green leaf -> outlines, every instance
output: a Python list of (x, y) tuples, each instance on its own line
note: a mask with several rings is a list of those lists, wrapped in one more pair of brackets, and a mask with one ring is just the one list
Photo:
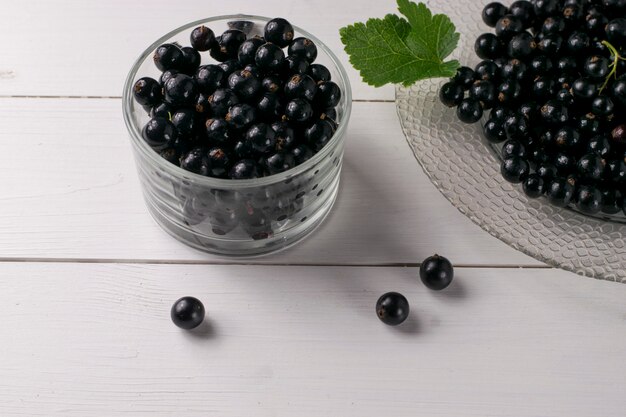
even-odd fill
[(402, 84), (407, 87), (419, 80), (438, 77), (452, 77), (460, 64), (455, 60), (444, 62), (445, 58), (451, 54), (458, 44), (459, 34), (455, 32), (455, 26), (447, 16), (440, 14), (433, 16), (430, 10), (422, 3), (417, 4), (408, 0), (398, 0), (398, 10), (407, 19), (388, 13), (383, 19), (370, 19), (365, 23), (356, 23), (340, 29), (340, 36), (351, 63), (360, 73), (365, 82), (376, 87), (389, 83)]

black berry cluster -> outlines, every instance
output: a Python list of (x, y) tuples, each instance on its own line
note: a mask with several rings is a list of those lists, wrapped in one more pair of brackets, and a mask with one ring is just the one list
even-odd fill
[(614, 214), (626, 209), (623, 198), (626, 194), (626, 0), (521, 0), (507, 7), (497, 2), (486, 5), (482, 13), (483, 22), (494, 29), (495, 33), (483, 33), (475, 41), (475, 52), (483, 60), (475, 68), (461, 67), (453, 78), (440, 89), (440, 99), (446, 106), (457, 107), (457, 116), (462, 122), (473, 123), (480, 121), (485, 111), (491, 110), (483, 127), (485, 137), (494, 144), (503, 142), (501, 172), (506, 181), (521, 184), (527, 196), (534, 199), (545, 194), (552, 204), (561, 207), (575, 204), (580, 211), (587, 214), (603, 213)]
[[(321, 149), (329, 142), (337, 127), (336, 107), (341, 97), (341, 89), (331, 78), (330, 71), (323, 65), (314, 63), (317, 56), (317, 47), (309, 38), (295, 37), (292, 25), (283, 18), (274, 18), (264, 26), (264, 35), (247, 38), (252, 22), (230, 22), (230, 28), (217, 37), (211, 29), (204, 26), (197, 27), (190, 34), (190, 46), (183, 47), (175, 43), (167, 43), (159, 46), (154, 53), (154, 63), (162, 73), (158, 81), (149, 77), (140, 78), (133, 86), (134, 97), (149, 113), (150, 119), (143, 128), (142, 135), (145, 141), (166, 160), (184, 169), (201, 175), (218, 178), (247, 179), (280, 173), (304, 162)], [(215, 62), (204, 65), (205, 55), (209, 55)]]

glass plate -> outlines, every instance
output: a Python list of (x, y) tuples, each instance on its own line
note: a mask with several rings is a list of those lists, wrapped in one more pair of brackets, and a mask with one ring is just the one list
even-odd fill
[[(431, 181), (456, 208), (486, 231), (514, 248), (550, 265), (568, 270), (584, 276), (626, 283), (626, 225), (620, 222), (584, 216), (572, 210), (555, 207), (542, 198), (536, 200), (528, 199), (519, 186), (508, 183), (502, 179), (499, 170), (500, 162), (490, 145), (484, 140), (480, 123), (468, 125), (458, 120), (454, 109), (447, 108), (438, 100), (438, 88), (448, 80), (436, 79), (420, 82), (410, 88), (396, 87), (396, 105), (403, 130), (416, 158)], [(444, 13), (451, 17), (461, 35), (459, 46), (453, 57), (473, 68), (480, 60), (473, 51), (473, 42), (479, 34), (492, 30), (481, 21), (481, 10), (485, 3), (472, 0), (462, 0), (454, 2), (430, 2), (431, 9), (438, 13)]]

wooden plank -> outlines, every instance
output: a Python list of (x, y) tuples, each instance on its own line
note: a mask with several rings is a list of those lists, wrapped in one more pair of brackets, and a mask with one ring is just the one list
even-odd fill
[[(149, 216), (142, 200), (129, 142), (122, 120), (120, 99), (0, 99), (0, 141), (5, 147), (0, 187), (3, 191), (0, 209), (0, 246), (3, 258), (140, 259), (163, 260), (223, 260), (188, 248), (160, 230)], [(355, 103), (348, 135), (340, 195), (331, 215), (314, 235), (291, 250), (254, 261), (277, 263), (347, 264), (416, 263), (435, 252), (445, 254), (457, 264), (488, 265), (540, 265), (540, 263), (510, 248), (481, 230), (449, 204), (428, 180), (415, 160), (404, 138), (392, 103)]]
[(314, 33), (336, 53), (349, 73), (355, 99), (394, 99), (393, 86), (376, 89), (361, 83), (358, 73), (350, 66), (338, 33), (340, 27), (372, 17), (380, 17), (395, 10), (394, 2), (369, 2), (367, 7), (360, 7), (351, 2), (339, 2), (331, 0), (316, 0), (304, 2), (287, 2), (279, 0), (256, 2), (241, 0), (190, 0), (174, 4), (166, 0), (152, 0), (150, 4), (117, 0), (102, 2), (81, 2), (24, 0), (17, 3), (6, 4), (2, 15), (7, 17), (0, 26), (0, 37), (3, 41), (0, 69), (0, 95), (68, 96), (121, 96), (124, 80), (133, 63), (142, 51), (164, 34), (189, 22), (213, 16), (242, 13), (254, 15), (286, 17), (294, 24)]
[[(317, 416), (372, 417), (391, 413), (399, 417), (429, 416), (586, 417), (591, 416), (622, 417), (626, 404), (626, 324), (623, 303), (626, 286), (581, 278), (558, 270), (482, 269), (457, 269), (455, 281), (446, 291), (435, 293), (418, 284), (416, 268), (205, 266), (1, 263), (0, 268), (0, 314), (3, 318), (0, 334), (0, 416), (49, 417), (147, 415), (156, 416)], [(182, 332), (169, 321), (169, 309), (174, 300), (183, 295), (193, 295), (204, 301), (208, 314), (205, 326), (195, 333)], [(413, 309), (408, 321), (396, 329), (384, 325), (375, 317), (374, 304), (378, 296), (391, 289), (405, 293)]]

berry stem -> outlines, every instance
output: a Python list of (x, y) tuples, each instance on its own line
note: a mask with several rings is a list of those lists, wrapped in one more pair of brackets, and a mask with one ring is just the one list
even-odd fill
[(617, 65), (619, 60), (626, 60), (626, 58), (622, 57), (614, 46), (610, 43), (605, 40), (601, 43), (608, 48), (612, 55), (614, 61), (610, 65), (611, 69), (599, 91), (601, 93), (605, 89), (609, 82), (612, 76), (617, 78)]

